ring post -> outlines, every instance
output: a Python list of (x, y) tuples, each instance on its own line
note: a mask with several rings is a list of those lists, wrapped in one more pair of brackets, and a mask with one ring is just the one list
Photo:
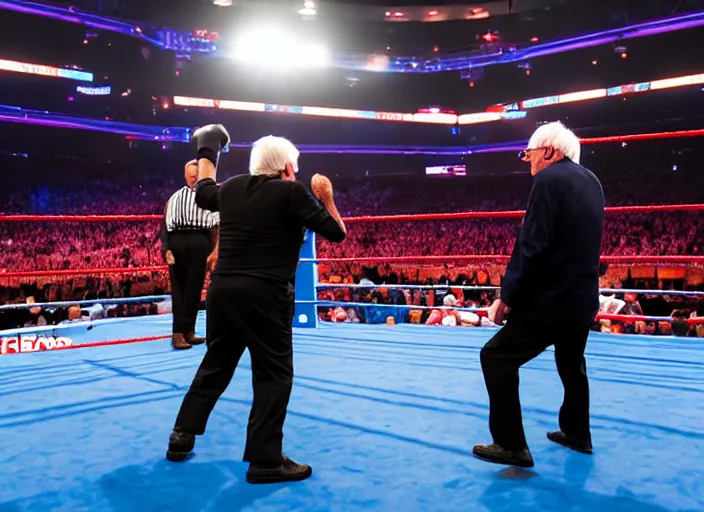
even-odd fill
[[(316, 306), (311, 302), (317, 300), (316, 290), (316, 286), (318, 282), (317, 264), (312, 261), (300, 261), (296, 272), (295, 287), (295, 301), (296, 301), (293, 327), (310, 328), (316, 328), (318, 325)], [(304, 237), (304, 242), (301, 248), (299, 258), (313, 260), (316, 258), (315, 241), (315, 235), (311, 230), (306, 230)], [(310, 303), (302, 304), (298, 301), (306, 301)]]

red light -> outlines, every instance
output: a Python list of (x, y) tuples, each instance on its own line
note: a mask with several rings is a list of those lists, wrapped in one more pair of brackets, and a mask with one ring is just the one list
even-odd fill
[(622, 53), (621, 56), (622, 59), (627, 59), (628, 56), (627, 53)]
[(490, 32), (486, 32), (488, 33), (482, 35), (481, 38), (488, 42), (492, 42), (499, 38), (495, 35)]
[(439, 52), (439, 48), (440, 47), (436, 46), (433, 48), (433, 52), (437, 52), (435, 53)]
[(88, 44), (88, 40), (86, 39), (84, 39), (83, 44), (86, 45)]
[(388, 12), (388, 10), (385, 14), (386, 17), (390, 17), (391, 16), (391, 12)]
[(531, 71), (532, 70), (528, 69), (526, 71), (526, 76), (531, 76)]
[(469, 82), (469, 87), (472, 88), (476, 85), (475, 84), (474, 82)]
[(165, 102), (162, 104), (162, 108), (164, 109), (168, 109), (169, 108), (169, 104)]
[(394, 15), (394, 17), (403, 17), (404, 15), (404, 13), (400, 12), (395, 12)]
[(433, 10), (428, 12), (428, 16), (435, 16), (437, 15), (439, 11), (435, 10)]
[(205, 30), (198, 29), (193, 32), (194, 37), (197, 39), (213, 42), (219, 39), (219, 34), (216, 32), (212, 32)]
[(530, 42), (536, 43), (539, 42), (539, 38), (537, 36), (532, 38), (531, 37)]
[(593, 60), (592, 63), (592, 65), (596, 66), (598, 63), (598, 61), (597, 60)]

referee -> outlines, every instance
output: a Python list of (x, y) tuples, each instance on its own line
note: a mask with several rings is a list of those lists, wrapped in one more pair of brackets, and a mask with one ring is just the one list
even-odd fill
[(162, 233), (162, 249), (165, 260), (169, 267), (173, 313), (172, 346), (178, 350), (189, 349), (194, 345), (203, 343), (205, 338), (195, 338), (195, 324), (207, 269), (213, 270), (217, 259), (219, 213), (207, 211), (196, 205), (194, 186), (197, 180), (198, 167), (195, 159), (185, 165), (185, 176), (186, 186), (175, 192), (166, 203)]

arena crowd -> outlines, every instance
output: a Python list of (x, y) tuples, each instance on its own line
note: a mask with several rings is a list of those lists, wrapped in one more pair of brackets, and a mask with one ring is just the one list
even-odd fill
[[(69, 222), (0, 222), (0, 296), (4, 304), (26, 301), (31, 296), (36, 302), (136, 296), (168, 293), (168, 281), (162, 272), (140, 272), (106, 275), (98, 279), (74, 278), (1, 278), (2, 273), (20, 271), (144, 267), (164, 265), (160, 241), (162, 225), (157, 221), (85, 223)], [(336, 201), (343, 216), (472, 211), (520, 210), (525, 207), (531, 179), (525, 175), (431, 178), (423, 176), (396, 176), (335, 180)], [(35, 180), (23, 180), (24, 189), (19, 191), (0, 177), (0, 196), (4, 215), (23, 214), (49, 215), (74, 214), (162, 214), (166, 199), (183, 184), (180, 173), (152, 173), (136, 179), (132, 173), (78, 172), (57, 173), (51, 168), (33, 170)], [(405, 222), (365, 222), (352, 224), (346, 241), (338, 246), (319, 240), (318, 255), (325, 258), (374, 256), (382, 257), (457, 254), (509, 255), (520, 225), (520, 218)], [(703, 211), (608, 215), (602, 252), (606, 255), (704, 255), (704, 215)], [(695, 174), (684, 177), (676, 172), (654, 173), (644, 180), (636, 171), (600, 175), (609, 206), (692, 203), (700, 202), (704, 178)], [(435, 283), (500, 286), (503, 264), (490, 258), (470, 264), (461, 261), (440, 265), (415, 264), (406, 267), (387, 263), (375, 266), (376, 277), (394, 275), (401, 282), (409, 284)], [(603, 286), (622, 287), (629, 281), (653, 288), (702, 289), (701, 269), (680, 269), (673, 272), (658, 268), (634, 280), (628, 268), (606, 269)], [(359, 264), (337, 264), (324, 268), (320, 279), (359, 283), (371, 271)], [(491, 291), (475, 296), (457, 294), (458, 303), (482, 307), (494, 297)], [(403, 304), (439, 306), (443, 297), (430, 299), (414, 291)], [(145, 314), (156, 311), (150, 304), (140, 309), (111, 310), (113, 314)], [(2, 327), (16, 326), (21, 319), (0, 314)], [(388, 297), (356, 294), (359, 300), (388, 301)], [(51, 323), (64, 320), (68, 312), (63, 311), (45, 320)], [(685, 314), (697, 314), (697, 306), (688, 304)], [(645, 314), (660, 314), (648, 306)], [(33, 317), (20, 323), (32, 324)], [(338, 290), (338, 300), (346, 295)], [(386, 282), (379, 277), (374, 284)]]

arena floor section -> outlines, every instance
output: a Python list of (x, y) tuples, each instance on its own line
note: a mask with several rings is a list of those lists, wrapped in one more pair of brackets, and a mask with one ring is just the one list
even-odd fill
[[(0, 357), (2, 408), (0, 423), (4, 485), (0, 487), (0, 511), (140, 512), (189, 511), (320, 511), (627, 512), (704, 511), (704, 348), (697, 339), (592, 334), (588, 347), (595, 453), (592, 457), (575, 453), (547, 441), (545, 432), (556, 427), (561, 388), (550, 350), (520, 372), (525, 428), (537, 466), (530, 471), (488, 464), (471, 457), (472, 444), (489, 441), (487, 397), (479, 364), (479, 349), (494, 332), (490, 329), (340, 324), (328, 324), (314, 330), (296, 330), (296, 378), (285, 431), (286, 454), (314, 467), (314, 477), (304, 482), (264, 486), (249, 486), (244, 479), (246, 465), (241, 459), (251, 397), (251, 377), (247, 355), (212, 417), (206, 435), (198, 439), (195, 458), (181, 465), (164, 460), (168, 437), (180, 402), (205, 348), (172, 352), (168, 340)], [(170, 332), (170, 315), (97, 323), (92, 330), (81, 329), (72, 335), (74, 343), (157, 335)], [(203, 332), (203, 316), (197, 328)]]

